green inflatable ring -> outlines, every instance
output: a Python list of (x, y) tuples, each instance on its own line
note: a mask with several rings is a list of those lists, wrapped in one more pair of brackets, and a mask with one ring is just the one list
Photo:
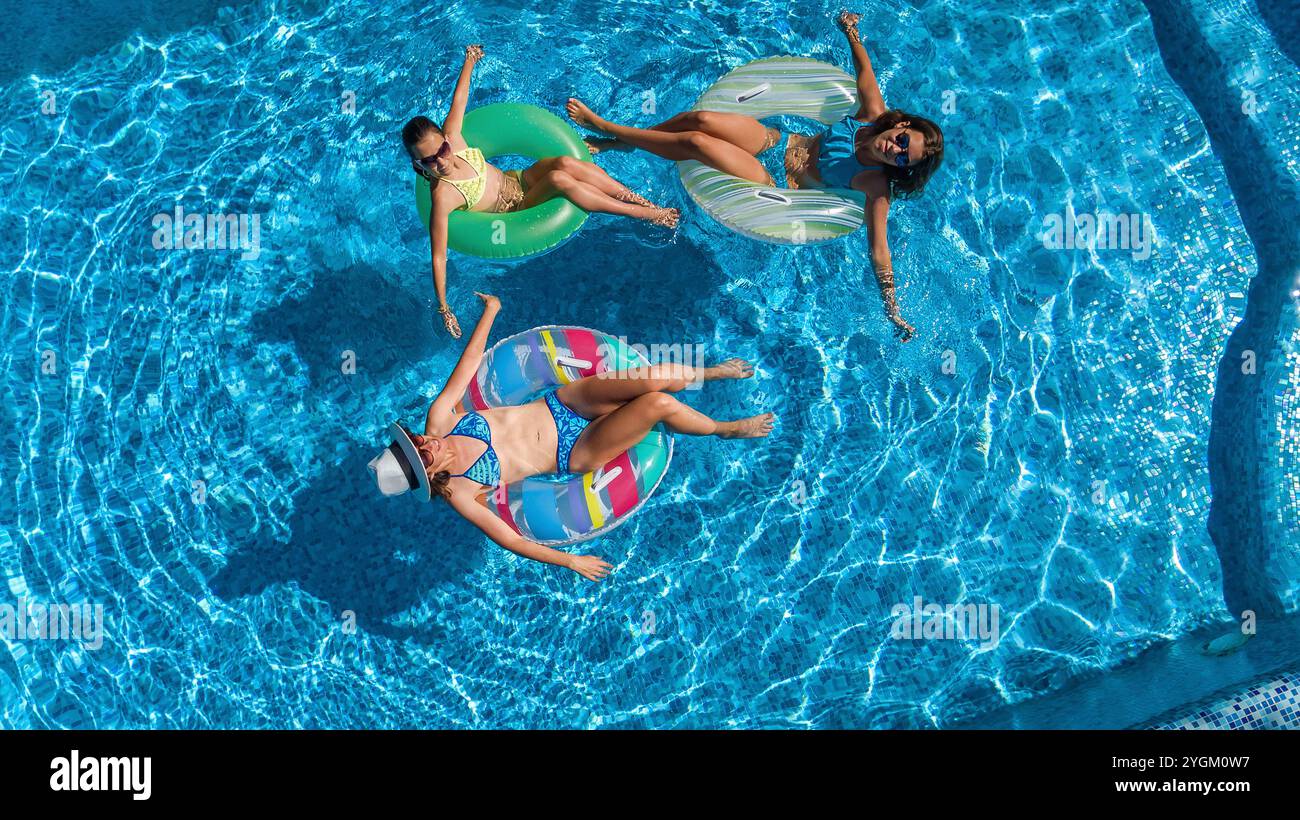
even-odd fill
[[(471, 212), (459, 209), (449, 215), (448, 244), (455, 251), (484, 258), (505, 259), (525, 257), (549, 251), (565, 241), (582, 226), (588, 214), (564, 197), (555, 197), (537, 206), (513, 213)], [(487, 159), (507, 155), (521, 155), (534, 160), (546, 157), (567, 156), (590, 162), (590, 152), (574, 130), (558, 117), (536, 106), (514, 103), (497, 103), (474, 109), (465, 115), (462, 131), (466, 143), (479, 149)], [(428, 225), (432, 206), (431, 183), (417, 174), (415, 178), (416, 203), (423, 225)]]

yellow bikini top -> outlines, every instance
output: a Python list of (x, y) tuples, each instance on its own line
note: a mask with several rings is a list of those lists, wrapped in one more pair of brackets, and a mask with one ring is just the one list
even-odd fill
[(486, 185), (485, 162), (484, 156), (479, 149), (472, 147), (467, 148), (454, 154), (467, 162), (476, 175), (465, 179), (452, 179), (444, 176), (441, 181), (447, 182), (461, 193), (465, 200), (466, 204), (457, 210), (472, 210), (483, 197)]

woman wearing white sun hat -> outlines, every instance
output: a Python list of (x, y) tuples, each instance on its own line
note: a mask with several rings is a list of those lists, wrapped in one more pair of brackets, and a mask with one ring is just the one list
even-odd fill
[(536, 474), (586, 473), (600, 467), (644, 438), (651, 429), (661, 424), (673, 433), (726, 438), (760, 438), (771, 432), (774, 415), (766, 413), (735, 421), (716, 421), (670, 396), (693, 382), (752, 377), (752, 366), (736, 358), (705, 369), (679, 365), (654, 365), (582, 377), (523, 404), (457, 413), (457, 402), (465, 395), (482, 362), (491, 326), (501, 306), (497, 297), (479, 293), (486, 307), (450, 377), (429, 409), (423, 434), (416, 434), (395, 423), (388, 428), (393, 442), (369, 463), (380, 491), (387, 497), (412, 492), (423, 501), (438, 495), (499, 545), (534, 560), (567, 567), (593, 581), (607, 576), (612, 566), (597, 557), (574, 555), (526, 539), (479, 502), (483, 494)]

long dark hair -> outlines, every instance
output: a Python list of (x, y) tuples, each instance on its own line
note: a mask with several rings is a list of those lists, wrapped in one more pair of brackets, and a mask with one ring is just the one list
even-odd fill
[(891, 195), (901, 199), (911, 198), (920, 194), (931, 177), (942, 162), (944, 151), (944, 140), (942, 131), (938, 125), (929, 119), (911, 114), (898, 109), (891, 109), (875, 120), (869, 134), (874, 136), (896, 127), (902, 122), (909, 122), (909, 127), (919, 131), (925, 139), (924, 157), (919, 161), (904, 167), (886, 165), (884, 169), (889, 179)]
[(410, 119), (404, 126), (401, 134), (403, 143), (409, 155), (413, 148), (417, 144), (430, 132), (435, 132), (440, 136), (444, 136), (443, 129), (426, 116), (420, 115)]

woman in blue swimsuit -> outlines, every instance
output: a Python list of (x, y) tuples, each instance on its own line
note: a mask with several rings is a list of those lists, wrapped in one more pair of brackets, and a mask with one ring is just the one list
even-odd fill
[(675, 433), (726, 438), (760, 438), (770, 433), (775, 417), (767, 412), (737, 421), (717, 421), (689, 407), (671, 395), (695, 381), (748, 378), (754, 373), (750, 364), (736, 358), (705, 369), (679, 365), (658, 365), (591, 376), (563, 386), (527, 404), (459, 414), (454, 409), (478, 371), (500, 302), (495, 296), (479, 294), (486, 308), (446, 384), (429, 408), (422, 436), (399, 427), (394, 430), (394, 442), (369, 463), (380, 489), (386, 496), (415, 491), (426, 497), (440, 496), (496, 543), (527, 558), (567, 567), (595, 582), (609, 573), (612, 566), (597, 557), (568, 554), (524, 539), (478, 502), (484, 493), (533, 475), (561, 472), (584, 473), (598, 468), (642, 439), (659, 422)]
[(885, 106), (872, 66), (856, 30), (860, 15), (843, 12), (836, 21), (848, 39), (856, 71), (859, 109), (814, 138), (791, 133), (787, 141), (780, 131), (742, 114), (689, 110), (649, 129), (631, 128), (602, 119), (577, 99), (569, 99), (567, 111), (575, 123), (609, 135), (607, 139), (587, 140), (593, 152), (639, 148), (673, 161), (694, 159), (733, 176), (768, 185), (778, 184), (757, 157), (784, 142), (785, 185), (794, 188), (854, 188), (867, 196), (866, 220), (872, 263), (886, 313), (904, 342), (910, 339), (915, 329), (903, 319), (896, 300), (890, 249), (887, 238), (887, 217), (891, 199), (919, 195), (943, 159), (944, 137), (937, 123)]

